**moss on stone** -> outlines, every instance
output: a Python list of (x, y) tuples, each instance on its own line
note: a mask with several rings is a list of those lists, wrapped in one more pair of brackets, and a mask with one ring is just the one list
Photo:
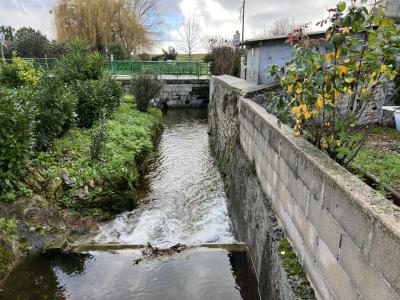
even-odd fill
[(55, 200), (58, 205), (78, 212), (84, 216), (93, 216), (101, 220), (108, 219), (118, 213), (132, 209), (136, 206), (137, 194), (136, 188), (140, 175), (140, 166), (148, 156), (154, 148), (154, 144), (162, 129), (162, 112), (157, 109), (151, 109), (145, 113), (138, 111), (131, 97), (126, 97), (114, 114), (105, 124), (107, 135), (107, 140), (98, 159), (92, 159), (90, 153), (92, 131), (79, 128), (72, 129), (62, 138), (55, 141), (51, 150), (39, 153), (33, 164), (37, 172), (42, 174), (50, 183), (47, 190), (47, 196)]
[(2, 245), (2, 243), (0, 243), (0, 280), (4, 278), (6, 275), (13, 260), (13, 257), (11, 252)]
[(297, 296), (301, 299), (315, 299), (315, 294), (308, 280), (305, 272), (301, 264), (298, 259), (296, 254), (287, 239), (280, 240), (279, 248), (280, 256), (282, 260), (284, 269), (287, 273), (291, 284), (293, 286)]

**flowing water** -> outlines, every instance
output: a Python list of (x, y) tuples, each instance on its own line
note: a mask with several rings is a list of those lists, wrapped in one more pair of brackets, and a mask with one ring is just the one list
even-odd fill
[[(256, 279), (248, 253), (241, 250), (214, 249), (198, 247), (163, 257), (146, 258), (142, 250), (99, 251), (85, 251), (81, 253), (61, 254), (48, 253), (29, 257), (14, 269), (0, 291), (0, 299), (93, 299), (176, 300), (232, 300), (236, 299), (253, 300), (259, 299)], [(101, 231), (95, 238), (96, 242), (102, 244), (145, 244), (150, 243), (154, 246), (167, 247), (180, 243), (189, 245), (210, 244), (227, 244), (235, 242), (227, 209), (227, 198), (223, 188), (223, 182), (210, 154), (207, 131), (207, 112), (202, 110), (170, 110), (164, 116), (165, 128), (159, 144), (147, 167), (139, 189), (140, 205), (136, 210), (119, 215), (112, 221), (102, 226)]]
[(234, 239), (227, 210), (227, 198), (224, 192), (223, 182), (210, 154), (208, 139), (207, 112), (203, 110), (170, 110), (164, 116), (164, 131), (155, 155), (148, 165), (148, 173), (141, 185), (142, 204), (134, 211), (121, 214), (113, 221), (103, 227), (101, 232), (96, 238), (97, 243), (145, 244), (149, 242), (155, 245), (164, 247), (180, 243), (193, 245), (207, 243), (233, 243)]

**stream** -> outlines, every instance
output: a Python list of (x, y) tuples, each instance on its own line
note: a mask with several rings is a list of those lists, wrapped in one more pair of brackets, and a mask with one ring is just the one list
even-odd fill
[(141, 204), (138, 209), (117, 216), (115, 220), (103, 227), (100, 234), (95, 238), (97, 243), (150, 244), (167, 248), (178, 243), (192, 245), (210, 243), (234, 243), (234, 239), (227, 209), (227, 199), (221, 177), (215, 165), (209, 150), (208, 135), (207, 114), (205, 110), (194, 109), (196, 110), (169, 110), (164, 115), (164, 130), (158, 147), (147, 167), (148, 171), (141, 184), (140, 191)]
[[(28, 257), (12, 271), (0, 293), (0, 299), (61, 299), (97, 299), (172, 300), (204, 300), (255, 300), (259, 298), (257, 281), (248, 252), (244, 250), (235, 250), (217, 244), (232, 244), (236, 243), (228, 213), (227, 200), (222, 179), (215, 165), (209, 149), (207, 118), (207, 110), (194, 109), (192, 110), (168, 110), (164, 116), (164, 130), (159, 143), (147, 165), (139, 186), (138, 194), (140, 201), (137, 209), (119, 215), (109, 223), (103, 224), (100, 231), (93, 239), (98, 244), (110, 244), (143, 245), (148, 243), (161, 248), (167, 248), (179, 243), (194, 246), (170, 255), (147, 257), (143, 249), (92, 251), (84, 251), (77, 253), (52, 253), (40, 254)], [(215, 244), (207, 247), (202, 244)]]

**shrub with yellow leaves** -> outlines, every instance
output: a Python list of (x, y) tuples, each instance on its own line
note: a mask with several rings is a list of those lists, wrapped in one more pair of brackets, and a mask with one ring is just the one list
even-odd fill
[(282, 68), (275, 65), (269, 66), (269, 74), (277, 78), (282, 89), (278, 92), (271, 94), (268, 109), (276, 114), (280, 122), (289, 123), (294, 127), (295, 136), (303, 136), (322, 150), (327, 152), (330, 156), (343, 165), (349, 164), (357, 154), (368, 134), (369, 122), (360, 124), (359, 120), (368, 106), (380, 100), (378, 96), (384, 91), (390, 81), (394, 80), (398, 75), (394, 63), (400, 52), (400, 30), (392, 18), (384, 17), (384, 0), (377, 1), (373, 6), (369, 8), (353, 0), (348, 8), (345, 1), (339, 3), (336, 8), (328, 10), (334, 14), (319, 24), (326, 24), (329, 20), (332, 25), (327, 31), (325, 39), (313, 40), (306, 35), (301, 28), (288, 35), (288, 42), (295, 44), (295, 54), (293, 59)]

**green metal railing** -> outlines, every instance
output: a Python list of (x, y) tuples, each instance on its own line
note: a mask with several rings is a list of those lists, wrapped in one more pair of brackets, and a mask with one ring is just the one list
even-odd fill
[(193, 62), (173, 62), (139, 61), (110, 61), (110, 67), (112, 75), (128, 75), (132, 76), (141, 72), (150, 72), (155, 73), (161, 75), (171, 75), (178, 76), (185, 75), (200, 76), (209, 74), (209, 66), (207, 63)]
[[(161, 75), (169, 75), (180, 76), (185, 75), (198, 76), (209, 75), (209, 66), (207, 63), (195, 62), (174, 62), (176, 61), (168, 62), (146, 61), (107, 61), (106, 65), (109, 69), (112, 75), (126, 75), (131, 76), (143, 72), (150, 72)], [(53, 58), (23, 58), (26, 60), (31, 62), (35, 67), (40, 67), (51, 70), (57, 63), (59, 59)], [(11, 63), (12, 60), (7, 60), (5, 61)]]
[[(57, 58), (22, 58), (25, 60), (30, 62), (36, 67), (40, 67), (44, 69), (51, 69), (57, 64), (58, 60)], [(5, 60), (7, 63), (11, 63), (12, 61), (11, 59), (7, 59)]]

